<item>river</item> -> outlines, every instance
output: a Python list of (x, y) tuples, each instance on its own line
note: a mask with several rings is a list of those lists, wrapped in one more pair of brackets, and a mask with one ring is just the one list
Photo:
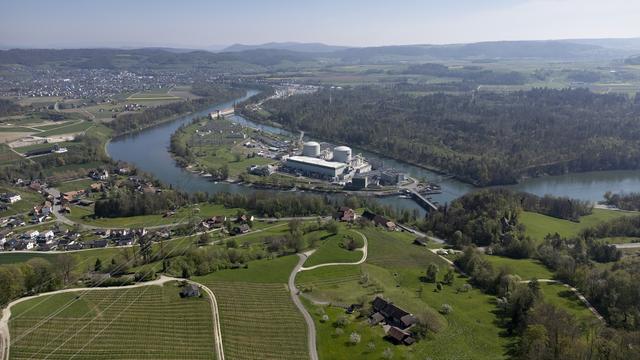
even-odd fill
[[(256, 191), (275, 191), (273, 190), (259, 190), (245, 186), (223, 182), (215, 183), (195, 174), (191, 173), (176, 165), (169, 152), (170, 137), (180, 126), (191, 122), (194, 118), (206, 116), (215, 110), (232, 107), (235, 102), (244, 101), (258, 92), (249, 90), (244, 97), (226, 103), (214, 105), (204, 110), (184, 116), (132, 134), (115, 138), (108, 144), (107, 151), (113, 159), (127, 162), (146, 172), (151, 173), (161, 181), (183, 191), (193, 192), (200, 191), (210, 193), (222, 192), (239, 193), (250, 193)], [(640, 191), (640, 171), (606, 171), (570, 174), (559, 176), (549, 176), (525, 180), (519, 184), (508, 187), (540, 195), (549, 194), (559, 196), (564, 196), (591, 201), (600, 201), (605, 191)], [(448, 202), (474, 189), (471, 185), (453, 179), (422, 168), (354, 149), (368, 158), (382, 160), (386, 167), (393, 167), (405, 172), (416, 178), (421, 178), (438, 183), (441, 187), (443, 193), (432, 196), (433, 200), (442, 203)], [(417, 209), (421, 214), (425, 211), (411, 200), (396, 197), (378, 198), (381, 203), (400, 209)], [(291, 134), (285, 130), (255, 123), (239, 115), (233, 115), (230, 119), (235, 122), (274, 133)]]

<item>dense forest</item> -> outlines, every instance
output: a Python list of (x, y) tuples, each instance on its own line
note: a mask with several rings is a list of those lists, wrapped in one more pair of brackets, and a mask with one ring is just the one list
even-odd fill
[(269, 101), (263, 105), (271, 115), (267, 118), (252, 114), (257, 120), (277, 122), (292, 130), (303, 130), (316, 137), (363, 148), (406, 161), (441, 170), (478, 185), (511, 184), (526, 176), (597, 170), (626, 169), (640, 169), (640, 95), (634, 101), (623, 95), (596, 94), (584, 89), (538, 89), (508, 93), (475, 92), (461, 95), (439, 93), (417, 96), (400, 91), (404, 85), (385, 87), (360, 87), (338, 90), (327, 89), (311, 95), (303, 95)]
[(119, 135), (138, 130), (151, 126), (159, 122), (178, 115), (186, 113), (200, 110), (215, 103), (221, 103), (235, 99), (244, 95), (246, 91), (243, 89), (221, 85), (199, 84), (195, 90), (201, 94), (209, 95), (206, 97), (162, 105), (147, 109), (138, 113), (130, 113), (119, 116), (107, 125), (114, 130), (115, 135)]

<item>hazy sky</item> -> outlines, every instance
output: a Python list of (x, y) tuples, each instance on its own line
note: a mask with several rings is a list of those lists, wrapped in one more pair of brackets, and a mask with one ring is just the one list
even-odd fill
[(371, 45), (432, 43), (436, 44), (498, 40), (634, 37), (640, 37), (640, 0), (313, 0), (95, 0), (3, 0), (0, 6), (0, 45), (39, 47), (122, 46), (163, 46), (204, 47), (236, 43), (252, 44), (277, 41), (322, 42), (332, 44), (362, 46)]

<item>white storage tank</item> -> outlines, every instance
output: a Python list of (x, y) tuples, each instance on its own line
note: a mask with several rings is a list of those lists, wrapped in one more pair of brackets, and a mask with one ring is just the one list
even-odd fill
[(343, 163), (349, 164), (351, 162), (352, 154), (352, 149), (346, 146), (339, 146), (334, 148), (333, 155), (333, 161)]
[(309, 141), (311, 142), (305, 142), (303, 145), (303, 156), (314, 157), (319, 157), (320, 155), (320, 145), (319, 143), (314, 141)]

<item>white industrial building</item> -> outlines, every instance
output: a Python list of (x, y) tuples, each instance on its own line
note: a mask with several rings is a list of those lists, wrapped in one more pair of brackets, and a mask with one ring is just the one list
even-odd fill
[(347, 168), (347, 164), (338, 162), (329, 161), (314, 157), (306, 156), (291, 156), (286, 159), (286, 166), (290, 168), (301, 172), (305, 174), (316, 174), (324, 177), (335, 178), (343, 174)]
[(298, 173), (306, 175), (327, 178), (334, 180), (349, 180), (356, 174), (371, 171), (371, 165), (360, 155), (353, 156), (352, 149), (346, 146), (339, 146), (332, 148), (330, 144), (325, 143), (321, 144), (314, 141), (304, 142), (302, 149), (302, 156), (292, 156), (287, 159), (285, 163), (286, 167)]

